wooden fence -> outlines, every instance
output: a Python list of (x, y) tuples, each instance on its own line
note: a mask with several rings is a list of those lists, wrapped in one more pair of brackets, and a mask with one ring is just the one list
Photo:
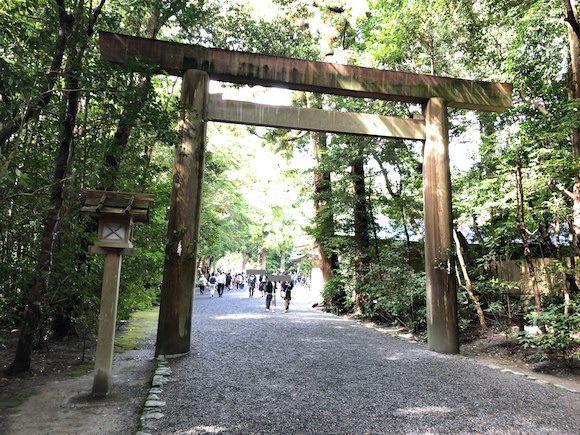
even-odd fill
[[(565, 280), (564, 275), (558, 271), (555, 260), (550, 258), (541, 258), (532, 260), (536, 272), (536, 276), (542, 293), (548, 295), (561, 295)], [(522, 294), (533, 293), (532, 286), (527, 263), (522, 259), (520, 260), (507, 260), (495, 262), (497, 269), (499, 278), (508, 281), (518, 282)], [(580, 282), (580, 271), (578, 266), (576, 266), (576, 281)], [(566, 258), (566, 264), (570, 267), (570, 258)], [(580, 264), (580, 258), (576, 257), (576, 265)]]

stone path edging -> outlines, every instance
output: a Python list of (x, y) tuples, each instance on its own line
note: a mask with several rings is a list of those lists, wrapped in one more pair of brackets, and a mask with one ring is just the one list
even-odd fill
[(157, 424), (160, 419), (164, 417), (164, 409), (166, 402), (160, 399), (163, 392), (163, 385), (168, 382), (168, 379), (172, 372), (168, 362), (165, 357), (161, 356), (157, 358), (157, 368), (153, 376), (150, 389), (140, 417), (140, 428), (136, 435), (151, 435), (157, 432)]

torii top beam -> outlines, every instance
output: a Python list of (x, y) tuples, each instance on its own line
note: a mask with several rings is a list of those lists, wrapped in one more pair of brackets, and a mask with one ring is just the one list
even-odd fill
[(475, 81), (403, 72), (399, 72), (336, 64), (209, 48), (194, 45), (100, 32), (100, 51), (103, 59), (127, 67), (133, 58), (152, 65), (156, 70), (179, 76), (189, 69), (205, 70), (213, 80), (241, 84), (271, 86), (311, 92), (416, 103), (423, 103), (433, 97), (443, 98), (449, 107), (487, 111), (501, 111), (512, 106), (512, 84), (506, 83)]

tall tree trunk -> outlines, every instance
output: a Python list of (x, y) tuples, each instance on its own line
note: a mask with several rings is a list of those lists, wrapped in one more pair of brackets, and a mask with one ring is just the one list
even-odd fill
[(524, 257), (526, 261), (532, 285), (535, 303), (536, 312), (540, 314), (542, 307), (542, 300), (534, 265), (532, 261), (527, 230), (525, 225), (524, 195), (522, 178), (521, 165), (518, 163), (516, 167), (516, 184), (517, 204), (515, 216), (517, 227), (522, 240)]
[[(367, 276), (370, 265), (370, 250), (369, 227), (368, 206), (367, 208), (365, 178), (363, 157), (357, 157), (351, 163), (351, 180), (353, 191), (354, 232), (355, 244), (355, 272), (354, 270), (356, 284), (354, 297), (356, 310), (360, 310), (360, 292)], [(358, 154), (355, 144), (352, 144), (352, 151)]]
[(267, 249), (263, 246), (261, 250), (261, 260), (260, 258), (261, 269), (265, 270), (266, 268), (266, 267)]
[(280, 254), (280, 271), (282, 272), (286, 271), (286, 254), (284, 250), (282, 250)]
[(242, 270), (244, 271), (246, 270), (246, 266), (248, 257), (248, 254), (245, 252), (243, 252), (242, 255)]
[[(570, 66), (569, 99), (574, 100), (580, 100), (580, 27), (577, 6), (575, 0), (564, 0), (566, 13), (565, 21), (568, 23), (568, 32), (569, 52)], [(575, 247), (575, 255), (580, 257), (580, 174), (577, 173), (575, 177), (572, 192), (568, 192), (573, 202), (573, 225), (571, 229), (571, 233), (572, 243)], [(571, 133), (571, 137), (573, 156), (576, 160), (580, 159), (580, 127), (575, 127)]]
[(368, 268), (370, 260), (369, 216), (366, 198), (365, 176), (364, 169), (364, 163), (362, 158), (357, 158), (351, 162), (351, 181), (353, 188), (354, 197), (353, 208), (354, 215), (355, 249), (357, 255), (356, 268), (358, 273), (365, 274)]
[[(93, 33), (95, 23), (104, 5), (105, 0), (101, 2), (91, 14), (85, 36), (80, 34), (80, 29), (75, 29), (76, 34), (73, 38), (64, 72), (66, 95), (66, 108), (58, 153), (56, 158), (54, 174), (49, 205), (44, 223), (41, 241), (41, 251), (38, 258), (35, 276), (27, 295), (27, 309), (14, 360), (8, 369), (8, 373), (15, 374), (30, 370), (34, 339), (42, 319), (42, 302), (48, 287), (48, 282), (52, 269), (52, 259), (54, 243), (58, 226), (60, 222), (60, 213), (63, 202), (64, 183), (66, 178), (68, 167), (74, 148), (74, 131), (78, 111), (80, 90), (79, 85), (82, 64), (88, 40)], [(83, 9), (82, 2), (76, 9), (73, 28), (82, 22)]]
[(380, 253), (379, 241), (378, 236), (378, 228), (376, 220), (374, 214), (373, 210), (371, 193), (371, 189), (369, 187), (366, 201), (368, 205), (368, 215), (373, 237), (374, 247), (374, 257), (378, 260)]
[(336, 253), (330, 252), (327, 246), (328, 241), (332, 239), (335, 235), (335, 227), (334, 216), (328, 207), (327, 202), (331, 194), (331, 176), (329, 172), (321, 168), (320, 164), (326, 151), (326, 134), (322, 133), (310, 132), (310, 140), (313, 151), (318, 163), (314, 171), (314, 184), (315, 220), (317, 228), (316, 237), (316, 243), (319, 253), (320, 258), (319, 262), (324, 284), (332, 279), (338, 264), (338, 259)]

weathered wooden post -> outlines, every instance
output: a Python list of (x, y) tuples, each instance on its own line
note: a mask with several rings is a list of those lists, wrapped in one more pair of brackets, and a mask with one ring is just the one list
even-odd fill
[(195, 70), (187, 70), (183, 77), (181, 96), (182, 111), (179, 123), (179, 130), (182, 138), (181, 144), (175, 148), (173, 180), (170, 212), (168, 220), (168, 243), (165, 256), (164, 275), (161, 293), (160, 310), (155, 356), (175, 356), (187, 353), (190, 349), (191, 328), (193, 301), (193, 288), (196, 277), (196, 263), (200, 227), (201, 201), (205, 152), (206, 119), (209, 79), (207, 72)]
[(453, 226), (449, 157), (447, 103), (441, 98), (430, 98), (424, 108), (426, 135), (423, 163), (424, 223), (425, 264), (426, 276), (428, 344), (430, 349), (442, 353), (459, 353), (455, 272), (454, 271), (453, 242), (452, 230)]
[(131, 242), (133, 223), (137, 221), (145, 222), (149, 220), (149, 206), (154, 196), (145, 194), (98, 191), (84, 191), (85, 201), (80, 211), (89, 213), (99, 221), (98, 239), (94, 246), (89, 247), (91, 253), (105, 256), (96, 354), (95, 359), (94, 379), (92, 392), (96, 395), (105, 395), (109, 393), (112, 382), (112, 365), (114, 341), (122, 255), (136, 255)]

